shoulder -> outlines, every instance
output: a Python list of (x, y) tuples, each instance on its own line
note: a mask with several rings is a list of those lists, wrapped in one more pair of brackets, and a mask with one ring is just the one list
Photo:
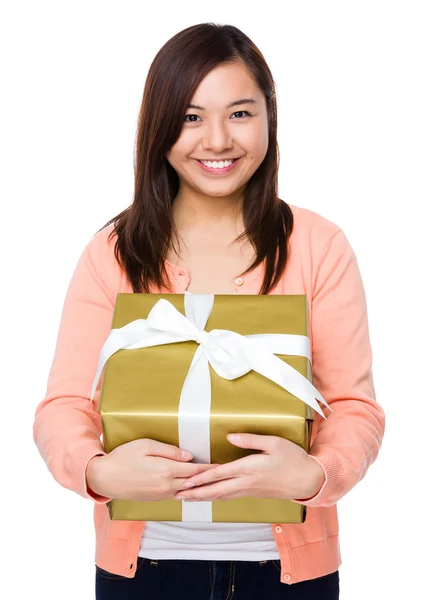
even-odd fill
[(294, 225), (290, 245), (292, 254), (304, 254), (309, 257), (314, 267), (325, 258), (328, 253), (331, 255), (346, 248), (351, 249), (349, 242), (343, 229), (335, 222), (315, 211), (305, 208), (289, 204), (294, 216)]
[(289, 204), (294, 216), (294, 231), (299, 238), (305, 238), (317, 247), (325, 245), (337, 234), (343, 231), (338, 224), (317, 212), (309, 209)]
[(116, 235), (111, 236), (114, 229), (113, 223), (103, 228), (92, 236), (85, 246), (85, 251), (98, 258), (105, 257), (111, 253), (113, 253), (116, 240)]
[(115, 246), (117, 239), (116, 234), (111, 235), (114, 229), (114, 225), (112, 224), (94, 234), (84, 247), (83, 254), (91, 270), (95, 272), (96, 276), (100, 278), (113, 297), (119, 290), (121, 283), (122, 272), (115, 256)]
[(294, 273), (300, 273), (310, 290), (314, 290), (317, 277), (325, 273), (330, 273), (338, 269), (345, 268), (352, 262), (356, 261), (355, 253), (343, 229), (335, 222), (315, 211), (289, 204), (294, 216), (294, 225), (289, 244), (290, 256), (290, 271)]

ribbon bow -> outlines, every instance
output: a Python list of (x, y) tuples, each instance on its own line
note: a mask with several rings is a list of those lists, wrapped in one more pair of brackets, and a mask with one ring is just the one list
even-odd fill
[[(180, 411), (187, 414), (190, 409), (195, 413), (208, 411), (210, 404), (210, 384), (209, 363), (218, 375), (228, 380), (235, 379), (253, 370), (273, 381), (310, 406), (324, 418), (324, 414), (316, 400), (317, 399), (332, 411), (323, 397), (309, 380), (275, 354), (306, 356), (311, 361), (310, 345), (308, 336), (286, 334), (253, 334), (245, 336), (230, 330), (215, 329), (209, 332), (204, 330), (213, 306), (214, 294), (193, 294), (185, 293), (185, 317), (169, 301), (161, 299), (154, 305), (146, 319), (137, 319), (118, 329), (112, 329), (101, 350), (97, 369), (90, 396), (91, 403), (102, 370), (109, 357), (120, 349), (133, 349), (192, 340), (199, 344), (194, 356), (182, 390), (180, 402)], [(198, 397), (203, 398), (208, 397), (208, 402), (201, 402), (202, 411), (198, 405)]]

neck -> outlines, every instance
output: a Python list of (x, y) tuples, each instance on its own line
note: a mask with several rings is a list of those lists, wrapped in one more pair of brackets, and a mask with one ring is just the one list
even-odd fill
[(179, 231), (183, 231), (192, 227), (197, 228), (205, 228), (215, 226), (239, 227), (243, 231), (242, 202), (243, 195), (242, 190), (228, 196), (221, 197), (204, 195), (194, 190), (188, 191), (180, 190), (173, 203), (173, 214), (176, 227)]

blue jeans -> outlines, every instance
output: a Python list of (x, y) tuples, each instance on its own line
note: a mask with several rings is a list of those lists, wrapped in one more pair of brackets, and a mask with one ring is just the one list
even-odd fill
[(198, 560), (154, 560), (138, 557), (136, 573), (134, 579), (110, 573), (96, 566), (96, 600), (252, 600), (339, 600), (339, 571), (318, 578), (289, 585), (280, 581), (280, 560), (254, 561), (220, 561)]

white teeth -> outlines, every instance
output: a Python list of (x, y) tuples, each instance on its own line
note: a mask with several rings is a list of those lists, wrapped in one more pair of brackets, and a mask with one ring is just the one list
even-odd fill
[(219, 169), (230, 166), (234, 161), (235, 160), (231, 159), (229, 160), (216, 162), (216, 161), (209, 162), (211, 161), (205, 161), (201, 160), (200, 162), (206, 166), (212, 168), (216, 169), (220, 168)]

